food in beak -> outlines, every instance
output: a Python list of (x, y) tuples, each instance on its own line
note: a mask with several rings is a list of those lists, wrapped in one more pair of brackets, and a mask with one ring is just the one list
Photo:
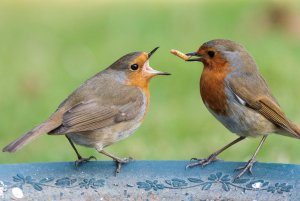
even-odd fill
[(170, 52), (176, 56), (186, 61), (192, 57), (193, 56), (189, 56), (177, 50), (173, 49), (172, 48)]

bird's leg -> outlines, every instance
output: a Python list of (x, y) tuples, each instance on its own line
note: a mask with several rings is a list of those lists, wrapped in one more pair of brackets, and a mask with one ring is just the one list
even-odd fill
[(186, 168), (189, 168), (200, 165), (201, 166), (205, 166), (218, 159), (216, 157), (225, 150), (235, 144), (239, 142), (240, 141), (245, 140), (243, 139), (247, 138), (242, 136), (238, 138), (228, 144), (222, 148), (215, 152), (211, 154), (208, 158), (204, 159), (200, 159), (192, 158), (192, 160), (197, 160), (197, 162), (191, 163), (186, 166)]
[(119, 158), (103, 150), (102, 150), (100, 151), (99, 152), (111, 158), (115, 161), (116, 161), (116, 163), (117, 167), (115, 172), (116, 174), (120, 173), (121, 168), (122, 164), (128, 163), (128, 162), (133, 159), (131, 157), (125, 158)]
[(66, 135), (66, 137), (70, 143), (76, 154), (78, 159), (75, 161), (75, 166), (79, 166), (80, 164), (91, 160), (91, 159), (95, 159), (96, 161), (96, 157), (92, 156), (91, 156), (88, 158), (83, 158), (79, 153), (71, 139)]
[(252, 168), (254, 164), (256, 161), (256, 156), (258, 153), (260, 149), (264, 143), (267, 137), (267, 135), (264, 135), (260, 142), (258, 147), (257, 148), (255, 152), (251, 158), (246, 164), (245, 166), (238, 168), (237, 167), (236, 171), (242, 170), (241, 171), (235, 178), (236, 179), (240, 178), (240, 177), (248, 171), (248, 173), (249, 171), (251, 175), (252, 173)]

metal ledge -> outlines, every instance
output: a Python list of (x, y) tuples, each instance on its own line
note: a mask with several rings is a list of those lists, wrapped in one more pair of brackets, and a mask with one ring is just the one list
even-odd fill
[(244, 175), (241, 179), (234, 181), (233, 179), (236, 174), (233, 170), (245, 163), (218, 161), (204, 168), (196, 167), (186, 170), (185, 167), (190, 161), (133, 161), (123, 166), (120, 174), (114, 176), (115, 164), (113, 161), (94, 161), (83, 164), (79, 167), (75, 167), (73, 162), (53, 163), (15, 164), (10, 164), (0, 165), (0, 199), (7, 200), (22, 198), (21, 200), (190, 200), (273, 200), (300, 200), (300, 191), (299, 187), (300, 175), (300, 165), (257, 163), (253, 169), (254, 175)]

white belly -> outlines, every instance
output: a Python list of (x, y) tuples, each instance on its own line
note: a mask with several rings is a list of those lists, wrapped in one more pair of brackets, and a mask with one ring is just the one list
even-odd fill
[(278, 131), (278, 129), (274, 124), (264, 117), (264, 116), (248, 107), (235, 102), (228, 104), (228, 110), (227, 115), (221, 116), (223, 115), (218, 115), (216, 114), (207, 107), (212, 114), (228, 129), (232, 132), (235, 133), (240, 136), (253, 137), (270, 134)]

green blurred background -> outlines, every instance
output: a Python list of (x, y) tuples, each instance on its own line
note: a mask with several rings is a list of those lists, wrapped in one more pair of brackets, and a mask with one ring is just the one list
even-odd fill
[[(165, 1), (154, 0), (150, 1), (70, 1), (13, 1), (9, 0), (0, 3), (0, 144), (1, 148), (25, 132), (42, 122), (55, 110), (62, 100), (85, 80), (108, 66), (124, 54), (134, 51), (149, 51), (157, 46), (161, 47), (151, 61), (151, 65), (159, 70), (171, 72), (172, 76), (154, 78), (151, 83), (151, 105), (143, 125), (129, 138), (106, 149), (118, 156), (131, 156), (140, 160), (157, 159), (189, 159), (193, 157), (204, 157), (236, 138), (217, 121), (207, 110), (200, 99), (198, 82), (203, 65), (199, 63), (186, 63), (170, 54), (168, 50), (175, 48), (185, 52), (195, 51), (203, 42), (217, 38), (224, 38), (237, 41), (244, 45), (255, 58), (263, 74), (288, 117), (300, 126), (300, 11), (300, 3), (289, 1)], [(72, 161), (76, 159), (75, 154), (64, 136), (50, 136), (44, 135), (15, 154), (0, 153), (0, 163), (42, 162), (51, 161)], [(264, 162), (299, 163), (300, 141), (282, 136), (272, 135), (268, 140), (258, 156), (258, 160)], [(249, 139), (233, 147), (219, 157), (225, 160), (246, 161), (252, 155), (260, 139)], [(83, 156), (93, 155), (102, 160), (109, 159), (98, 154), (92, 149), (78, 147)]]

